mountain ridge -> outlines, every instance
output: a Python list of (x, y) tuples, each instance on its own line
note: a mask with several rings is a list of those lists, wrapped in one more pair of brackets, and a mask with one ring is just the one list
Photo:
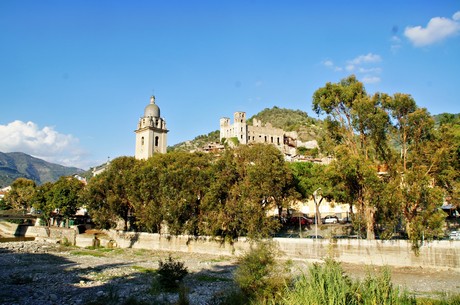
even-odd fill
[(48, 182), (53, 182), (57, 180), (62, 176), (66, 176), (78, 173), (83, 173), (84, 170), (74, 167), (69, 167), (45, 161), (22, 152), (12, 152), (6, 153), (0, 152), (0, 187), (4, 187), (9, 185), (18, 178), (26, 178), (32, 180), (39, 185)]

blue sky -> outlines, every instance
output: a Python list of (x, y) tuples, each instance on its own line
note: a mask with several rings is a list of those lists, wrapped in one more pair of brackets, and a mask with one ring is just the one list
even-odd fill
[(336, 82), (353, 73), (365, 84), (367, 92), (410, 93), (420, 107), (425, 107), (433, 114), (445, 112), (460, 113), (458, 91), (460, 84), (460, 3), (456, 1), (292, 1), (29, 1), (2, 0), (0, 4), (0, 152), (20, 151), (60, 164), (76, 166), (86, 169), (122, 155), (133, 156), (137, 122), (153, 93), (169, 128), (168, 144), (172, 145), (218, 129), (220, 117), (232, 117), (235, 111), (245, 111), (249, 117), (266, 108), (277, 107), (302, 110), (315, 117), (310, 101), (314, 91), (328, 82)]

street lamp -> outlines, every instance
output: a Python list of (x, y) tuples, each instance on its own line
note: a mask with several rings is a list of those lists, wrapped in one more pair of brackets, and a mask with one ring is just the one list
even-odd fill
[(318, 188), (313, 192), (313, 196), (315, 204), (315, 237), (317, 240), (318, 236), (318, 220), (319, 222), (318, 215), (317, 196), (317, 192), (321, 190), (321, 188)]

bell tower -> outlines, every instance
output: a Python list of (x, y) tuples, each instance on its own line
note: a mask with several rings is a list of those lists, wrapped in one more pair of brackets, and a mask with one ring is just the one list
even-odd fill
[(135, 131), (136, 137), (135, 158), (145, 160), (151, 157), (155, 153), (166, 153), (167, 147), (167, 134), (166, 123), (164, 119), (160, 117), (160, 109), (155, 103), (155, 97), (151, 96), (149, 104), (145, 107), (144, 116), (139, 119), (138, 125)]

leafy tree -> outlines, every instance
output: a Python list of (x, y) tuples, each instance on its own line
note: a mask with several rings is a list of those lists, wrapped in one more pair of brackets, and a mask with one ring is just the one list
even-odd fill
[(425, 108), (418, 108), (413, 100), (409, 95), (401, 94), (396, 94), (387, 106), (390, 114), (395, 121), (395, 136), (401, 148), (401, 158), (397, 165), (398, 170), (395, 178), (400, 184), (400, 195), (401, 209), (407, 233), (416, 251), (424, 240), (432, 238), (441, 233), (444, 216), (438, 209), (447, 194), (455, 194), (457, 187), (458, 176), (456, 172), (455, 150), (454, 137), (452, 137), (452, 129), (442, 125), (437, 131), (435, 127), (435, 122)]
[(321, 219), (319, 208), (324, 199), (331, 200), (334, 198), (332, 193), (334, 190), (330, 184), (330, 179), (328, 176), (328, 167), (324, 165), (307, 162), (294, 162), (289, 164), (293, 174), (297, 191), (303, 199), (308, 199), (313, 198), (315, 205), (315, 216), (317, 220)]
[(328, 116), (326, 125), (329, 151), (336, 157), (331, 167), (335, 169), (336, 176), (335, 180), (340, 183), (341, 188), (339, 192), (342, 200), (357, 207), (358, 213), (364, 217), (368, 240), (374, 238), (375, 212), (376, 208), (372, 199), (377, 192), (378, 178), (376, 168), (379, 163), (389, 158), (389, 153), (385, 142), (390, 119), (381, 105), (388, 97), (384, 95), (377, 94), (372, 97), (368, 96), (362, 83), (352, 75), (336, 84), (328, 83), (323, 87), (315, 91), (313, 98), (313, 109), (318, 114), (326, 113)]
[(281, 211), (295, 195), (290, 171), (285, 165), (282, 154), (274, 147), (270, 145), (257, 144), (252, 146), (241, 146), (233, 150), (229, 150), (214, 164), (212, 179), (209, 190), (203, 201), (203, 212), (202, 230), (208, 234), (217, 235), (230, 239), (245, 235), (253, 238), (266, 237), (280, 225), (266, 217), (268, 209), (277, 208)]
[(130, 188), (129, 197), (134, 209), (134, 214), (136, 218), (136, 225), (138, 229), (149, 232), (156, 233), (161, 233), (161, 225), (164, 219), (164, 205), (160, 193), (161, 186), (160, 183), (160, 178), (161, 172), (165, 172), (165, 167), (162, 161), (163, 155), (157, 154), (145, 161), (141, 162), (133, 176), (133, 185), (134, 187)]
[(210, 178), (210, 185), (201, 202), (201, 211), (199, 228), (201, 233), (205, 235), (216, 236), (220, 236), (227, 239), (233, 239), (243, 234), (242, 221), (243, 213), (237, 205), (238, 202), (233, 194), (233, 189), (239, 178), (234, 157), (234, 151), (231, 149), (227, 149), (220, 158), (219, 158), (212, 164)]
[(17, 178), (11, 185), (11, 190), (5, 195), (4, 200), (5, 204), (17, 210), (29, 210), (31, 206), (31, 200), (33, 197), (35, 192), (36, 186), (35, 182), (31, 180), (24, 178)]
[(190, 153), (178, 152), (164, 155), (160, 157), (163, 162), (159, 178), (159, 191), (160, 199), (164, 207), (164, 217), (169, 227), (171, 233), (178, 234), (186, 232), (189, 234), (198, 234), (198, 227), (201, 201), (208, 188), (209, 180), (208, 172), (209, 162), (209, 155), (200, 153)]
[(2, 198), (0, 198), (0, 211), (3, 210), (8, 210), (12, 208), (13, 207)]
[(92, 218), (100, 225), (104, 227), (114, 227), (119, 218), (123, 221), (124, 229), (127, 230), (130, 219), (134, 215), (133, 206), (130, 199), (131, 188), (135, 188), (133, 176), (137, 168), (139, 161), (132, 157), (120, 157), (111, 161), (108, 167), (104, 172), (90, 180), (85, 195), (85, 200)]
[[(72, 177), (62, 177), (52, 185), (50, 191), (51, 208), (53, 207), (58, 210), (59, 214), (63, 216), (64, 218), (68, 218), (76, 214), (77, 209), (83, 205), (83, 201), (81, 199), (81, 193), (84, 187), (83, 183), (77, 179)], [(48, 199), (46, 192), (44, 200)]]
[(50, 227), (51, 223), (51, 218), (53, 213), (56, 208), (53, 203), (53, 193), (52, 191), (53, 187), (53, 183), (49, 182), (39, 186), (36, 190), (32, 199), (32, 205), (40, 214), (40, 218), (45, 222), (47, 227)]
[(108, 198), (109, 188), (107, 176), (107, 172), (104, 172), (92, 178), (84, 190), (83, 195), (83, 199), (86, 206), (93, 222), (99, 227), (104, 229), (108, 229), (116, 227), (118, 216), (115, 209), (112, 209), (107, 199)]

